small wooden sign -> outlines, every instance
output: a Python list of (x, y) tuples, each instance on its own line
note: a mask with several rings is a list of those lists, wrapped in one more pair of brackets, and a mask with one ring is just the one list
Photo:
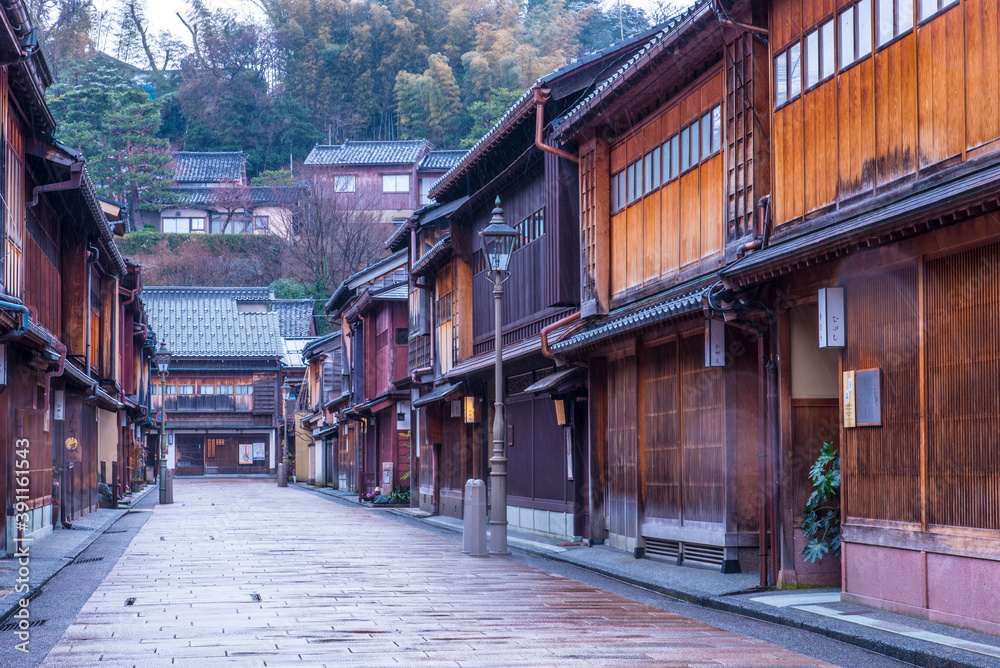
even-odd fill
[(878, 367), (873, 369), (855, 370), (844, 372), (843, 384), (844, 392), (844, 408), (843, 419), (845, 428), (881, 425), (881, 400), (880, 396), (881, 380), (881, 371)]
[(856, 427), (856, 410), (855, 371), (847, 371), (843, 373), (843, 423), (845, 428), (851, 428)]

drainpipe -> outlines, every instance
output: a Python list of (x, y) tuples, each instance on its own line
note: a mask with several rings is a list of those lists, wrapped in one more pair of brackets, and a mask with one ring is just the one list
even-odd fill
[(759, 222), (758, 223), (761, 235), (737, 248), (736, 259), (741, 260), (747, 252), (754, 250), (759, 250), (764, 248), (768, 245), (771, 231), (769, 210), (770, 202), (770, 195), (766, 195), (761, 197), (758, 203)]
[(725, 11), (725, 17), (721, 11), (717, 0), (713, 4), (713, 9), (718, 21), (722, 24), (736, 29), (752, 33), (766, 40), (769, 35), (768, 29), (740, 22), (733, 19)]
[(91, 369), (92, 348), (91, 333), (92, 301), (92, 289), (93, 265), (99, 261), (100, 255), (99, 249), (93, 244), (88, 247), (88, 254), (93, 254), (93, 257), (89, 257), (86, 264), (87, 270), (87, 288), (86, 301), (87, 305), (85, 327), (85, 356), (86, 366), (85, 371), (89, 376)]
[(60, 355), (58, 361), (56, 370), (47, 372), (45, 376), (44, 392), (42, 404), (41, 408), (29, 409), (17, 409), (17, 428), (18, 438), (24, 438), (24, 423), (26, 415), (42, 415), (48, 411), (51, 382), (52, 378), (63, 374), (65, 360), (67, 355), (67, 349), (65, 345), (59, 342), (53, 342), (51, 345), (59, 351)]
[(61, 182), (48, 184), (37, 186), (33, 189), (33, 198), (27, 205), (28, 209), (35, 207), (38, 204), (41, 193), (77, 189), (80, 187), (81, 180), (83, 172), (83, 161), (77, 161), (70, 165), (71, 176), (69, 180)]
[(30, 323), (30, 317), (28, 309), (21, 300), (11, 297), (0, 297), (0, 310), (11, 311), (18, 312), (22, 317), (22, 324), (17, 328), (0, 336), (0, 342), (16, 339), (27, 333)]
[(769, 424), (768, 463), (769, 475), (768, 486), (770, 525), (770, 561), (773, 584), (777, 585), (780, 565), (779, 560), (779, 537), (778, 496), (777, 492), (778, 484), (778, 450), (779, 444), (778, 411), (779, 403), (777, 373), (777, 366), (775, 362), (775, 357), (773, 353), (767, 365), (768, 399), (768, 418)]
[(579, 163), (579, 157), (561, 150), (545, 144), (543, 140), (544, 120), (544, 106), (550, 95), (550, 90), (541, 88), (537, 83), (533, 88), (534, 97), (534, 101), (536, 108), (536, 120), (535, 147), (544, 152), (547, 152), (575, 163)]
[(767, 347), (762, 329), (757, 335), (758, 347), (758, 486), (759, 516), (758, 526), (759, 532), (759, 562), (760, 586), (765, 588), (768, 584), (767, 533), (767, 517), (768, 513), (767, 492), (767, 395), (766, 355)]
[(541, 353), (546, 357), (550, 359), (555, 359), (554, 355), (551, 351), (548, 340), (549, 335), (556, 329), (574, 322), (581, 318), (581, 311), (576, 312), (553, 323), (543, 328), (540, 333), (541, 349)]

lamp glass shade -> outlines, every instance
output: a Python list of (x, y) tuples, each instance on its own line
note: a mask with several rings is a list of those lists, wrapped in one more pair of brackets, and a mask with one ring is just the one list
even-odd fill
[(493, 211), (493, 215), (489, 225), (481, 233), (484, 254), (489, 270), (500, 272), (507, 272), (518, 235), (516, 231), (505, 223), (502, 210), (499, 205), (499, 198), (497, 198), (496, 207)]
[(282, 398), (286, 401), (290, 400), (292, 397), (292, 388), (286, 380), (281, 387)]
[(171, 357), (171, 353), (166, 347), (165, 342), (161, 342), (159, 347), (152, 357), (153, 361), (156, 365), (159, 372), (162, 373), (167, 373)]

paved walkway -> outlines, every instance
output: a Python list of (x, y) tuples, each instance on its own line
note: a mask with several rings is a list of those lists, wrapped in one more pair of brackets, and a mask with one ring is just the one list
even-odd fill
[(259, 666), (300, 665), (355, 666), (411, 665), (434, 666), (816, 666), (827, 665), (768, 644), (725, 631), (507, 559), (464, 557), (454, 542), (359, 507), (342, 506), (293, 488), (278, 488), (273, 481), (225, 480), (177, 480), (173, 506), (158, 506), (125, 553), (44, 662), (42, 666)]

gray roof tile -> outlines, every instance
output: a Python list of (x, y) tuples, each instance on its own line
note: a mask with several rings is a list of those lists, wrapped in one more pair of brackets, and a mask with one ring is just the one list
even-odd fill
[(458, 164), (467, 152), (466, 150), (442, 150), (440, 151), (432, 151), (423, 158), (419, 167), (420, 170), (447, 170)]
[(245, 159), (242, 152), (174, 152), (174, 179), (176, 183), (238, 182), (244, 180), (244, 165)]
[[(274, 205), (293, 206), (298, 204), (302, 194), (302, 189), (297, 186), (280, 186), (276, 187), (248, 187), (250, 206)], [(205, 187), (172, 187), (165, 190), (176, 194), (177, 201), (172, 205), (206, 206), (210, 203), (213, 188)]]
[(347, 141), (342, 145), (316, 145), (306, 159), (305, 165), (412, 165), (418, 162), (424, 153), (431, 149), (431, 145), (425, 140), (408, 140), (404, 141)]
[(277, 299), (272, 302), (279, 316), (279, 321), (282, 337), (311, 337), (310, 329), (314, 308), (314, 303), (312, 299)]
[(175, 357), (224, 358), (246, 357), (250, 358), (271, 357), (279, 358), (284, 355), (279, 314), (273, 311), (262, 313), (240, 312), (238, 302), (271, 300), (270, 288), (160, 287), (144, 287), (141, 297), (146, 307), (151, 327)]

